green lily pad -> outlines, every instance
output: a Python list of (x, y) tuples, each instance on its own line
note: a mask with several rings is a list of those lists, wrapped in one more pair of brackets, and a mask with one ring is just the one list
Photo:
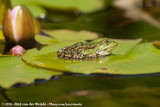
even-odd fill
[[(128, 55), (121, 58), (118, 56), (110, 56), (108, 57), (108, 61), (104, 62), (101, 64), (93, 65), (90, 63), (80, 63), (68, 65), (66, 68), (67, 68), (73, 72), (90, 73), (102, 73), (117, 74), (130, 75), (134, 74), (138, 74), (155, 73), (160, 72), (159, 70), (160, 68), (159, 64), (160, 58), (160, 50), (158, 50), (151, 44), (153, 43), (144, 43), (137, 45), (135, 48), (130, 51)], [(118, 60), (115, 60), (116, 59)]]
[(77, 1), (73, 0), (53, 0), (55, 1), (51, 0), (22, 0), (14, 1), (16, 0), (11, 0), (13, 6), (22, 5), (34, 4), (38, 5), (52, 9), (66, 10), (64, 11), (69, 10), (69, 11), (71, 10), (78, 11), (86, 13), (88, 13), (103, 9), (105, 6), (106, 8), (106, 4), (105, 2), (107, 1), (103, 0), (75, 0)]
[[(74, 43), (72, 42), (61, 42), (54, 45), (47, 46), (43, 48), (39, 51), (35, 49), (32, 49), (27, 52), (23, 57), (23, 60), (29, 64), (34, 65), (45, 68), (62, 71), (70, 71), (80, 73), (85, 73), (85, 74), (97, 72), (95, 68), (103, 68), (103, 73), (107, 73), (106, 70), (106, 66), (111, 63), (106, 64), (108, 63), (106, 62), (115, 62), (127, 59), (128, 60), (132, 58), (125, 56), (121, 54), (128, 53), (128, 51), (132, 49), (135, 45), (141, 41), (141, 39), (131, 40), (119, 40), (115, 39), (119, 44), (120, 47), (122, 47), (122, 49), (116, 48), (115, 51), (116, 55), (108, 57), (98, 59), (87, 61), (66, 60), (57, 58), (57, 53), (56, 55), (57, 50), (67, 46), (69, 46)], [(72, 67), (73, 64), (80, 64), (81, 66)], [(88, 69), (85, 67), (83, 67), (87, 64), (91, 65), (90, 66)], [(88, 70), (91, 69), (93, 70)], [(124, 52), (121, 52), (122, 51)], [(77, 69), (74, 69), (75, 68)], [(84, 70), (81, 70), (82, 69)]]
[(57, 72), (44, 69), (36, 68), (37, 67), (32, 67), (27, 65), (18, 57), (14, 57), (8, 56), (10, 57), (0, 57), (0, 64), (1, 62), (0, 66), (1, 70), (0, 71), (0, 86), (5, 87), (3, 88), (7, 88), (11, 86), (16, 83), (30, 83), (34, 81), (32, 80), (39, 79), (48, 79), (52, 76), (54, 75), (58, 75), (62, 73)]
[(59, 41), (51, 37), (47, 37), (42, 35), (40, 35), (39, 34), (35, 36), (35, 40), (40, 43), (45, 45), (50, 44), (54, 44), (58, 42), (59, 42)]
[[(58, 50), (66, 46), (69, 46), (75, 43), (76, 42), (70, 42), (64, 41), (66, 42), (61, 42), (54, 45), (47, 46), (43, 48), (39, 51), (37, 49), (33, 49), (29, 50), (28, 51), (23, 57), (23, 60), (27, 63), (33, 65), (35, 65), (41, 67), (50, 69), (63, 71), (64, 69), (66, 72), (65, 65), (65, 64), (69, 65), (63, 60), (60, 60), (58, 59), (56, 54), (57, 50)], [(41, 56), (38, 59), (40, 58), (43, 58), (39, 60), (38, 60), (37, 61), (37, 56)], [(43, 60), (42, 62), (41, 60)]]
[(40, 35), (36, 35), (35, 39), (36, 39), (37, 42), (44, 44), (53, 44), (58, 42), (59, 41), (77, 41), (90, 40), (98, 38), (100, 36), (96, 33), (92, 32), (83, 30), (81, 31), (76, 31), (64, 29), (60, 30), (44, 30), (45, 33), (51, 36), (51, 37), (44, 36)]

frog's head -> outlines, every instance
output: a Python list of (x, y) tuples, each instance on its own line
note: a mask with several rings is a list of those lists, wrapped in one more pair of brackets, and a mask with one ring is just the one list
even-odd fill
[(117, 42), (108, 40), (109, 39), (104, 39), (104, 41), (103, 39), (98, 47), (97, 54), (102, 55), (106, 55), (111, 54), (112, 50), (119, 44)]

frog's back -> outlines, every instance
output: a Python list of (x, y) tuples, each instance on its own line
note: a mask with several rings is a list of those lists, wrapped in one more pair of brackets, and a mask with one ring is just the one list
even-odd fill
[(81, 59), (89, 57), (89, 54), (84, 54), (84, 52), (90, 50), (88, 49), (93, 49), (97, 46), (90, 43), (79, 42), (69, 47), (66, 47), (61, 49), (57, 52), (57, 56), (60, 58), (67, 59)]

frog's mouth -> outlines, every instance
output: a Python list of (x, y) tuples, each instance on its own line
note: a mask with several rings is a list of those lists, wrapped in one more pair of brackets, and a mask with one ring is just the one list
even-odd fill
[(118, 43), (113, 41), (109, 44), (111, 45), (107, 45), (109, 46), (105, 49), (105, 51), (109, 50), (113, 50), (114, 48), (118, 46)]
[(104, 50), (108, 51), (107, 50), (109, 51), (112, 50), (117, 47), (118, 43), (117, 45), (111, 46), (108, 48)]

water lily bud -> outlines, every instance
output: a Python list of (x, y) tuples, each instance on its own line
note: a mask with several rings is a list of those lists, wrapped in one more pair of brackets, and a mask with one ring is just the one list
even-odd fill
[(7, 41), (15, 42), (17, 43), (21, 41), (26, 41), (34, 39), (35, 33), (35, 31), (33, 21), (33, 17), (29, 11), (28, 10), (28, 9), (22, 6), (17, 6), (11, 10), (9, 9), (5, 12), (3, 20), (3, 32), (5, 37)]
[(41, 31), (40, 23), (38, 21), (34, 16), (33, 19), (34, 26), (35, 32), (35, 34), (39, 34)]
[(13, 56), (23, 56), (24, 53), (25, 55), (26, 50), (21, 46), (18, 45), (16, 46), (11, 49), (10, 48), (9, 54)]

